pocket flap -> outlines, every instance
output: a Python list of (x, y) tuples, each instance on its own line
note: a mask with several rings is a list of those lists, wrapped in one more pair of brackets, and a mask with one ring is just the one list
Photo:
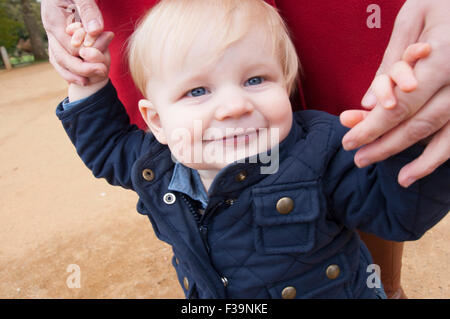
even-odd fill
[[(320, 212), (319, 206), (318, 181), (309, 181), (289, 184), (277, 185), (261, 188), (256, 188), (252, 190), (255, 222), (261, 226), (267, 226), (291, 223), (296, 223), (309, 222), (315, 220), (318, 216)], [(277, 209), (277, 203), (283, 198), (287, 198), (291, 199), (293, 203), (293, 207), (292, 211), (286, 214), (280, 213)]]
[[(319, 189), (317, 181), (309, 181), (289, 184), (267, 186), (263, 188), (256, 188), (252, 190), (253, 200), (253, 213), (256, 226), (254, 229), (255, 237), (255, 248), (259, 253), (268, 254), (303, 253), (309, 252), (315, 246), (316, 221), (320, 215), (319, 198)], [(281, 200), (285, 201), (281, 205), (277, 205)]]

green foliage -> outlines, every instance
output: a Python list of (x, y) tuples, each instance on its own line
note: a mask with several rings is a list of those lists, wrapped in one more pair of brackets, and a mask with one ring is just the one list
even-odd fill
[[(5, 46), (10, 54), (14, 52), (19, 38), (27, 39), (29, 36), (24, 24), (20, 0), (0, 0), (0, 46)], [(37, 21), (39, 22), (39, 26), (43, 39), (46, 39), (45, 31), (42, 25), (40, 14), (40, 3), (35, 0), (32, 0), (32, 8)]]
[(4, 0), (0, 0), (0, 46), (5, 46), (8, 51), (14, 50), (16, 44), (21, 34), (23, 35), (25, 32), (25, 28), (22, 21), (22, 24), (15, 16), (16, 13), (13, 4), (8, 1)]
[(20, 57), (11, 57), (10, 60), (11, 65), (15, 66), (15, 65), (19, 64), (30, 63), (35, 61), (34, 56), (30, 54), (26, 55), (24, 55)]

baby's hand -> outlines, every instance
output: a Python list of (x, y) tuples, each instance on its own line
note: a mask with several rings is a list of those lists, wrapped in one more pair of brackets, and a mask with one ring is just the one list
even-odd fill
[[(371, 86), (371, 91), (378, 102), (376, 105), (380, 104), (387, 109), (393, 109), (397, 104), (394, 92), (394, 88), (396, 84), (403, 92), (413, 92), (417, 87), (418, 83), (414, 75), (413, 68), (416, 62), (420, 59), (427, 57), (431, 51), (431, 46), (427, 43), (416, 43), (409, 46), (405, 51), (402, 57), (402, 60), (395, 63), (389, 71), (389, 74), (381, 74), (376, 77)], [(351, 128), (363, 120), (371, 111), (355, 110), (349, 110), (341, 113), (340, 118), (342, 125)], [(367, 108), (372, 109), (370, 105), (374, 105), (374, 101), (366, 101), (363, 100), (362, 104)]]
[[(100, 71), (97, 71), (94, 76), (89, 77), (89, 83), (85, 86), (80, 86), (73, 83), (69, 85), (69, 100), (72, 101), (80, 99), (91, 95), (99, 90), (108, 83), (108, 75), (110, 63), (110, 56), (108, 48), (103, 52), (93, 47), (86, 46), (85, 41), (87, 33), (80, 22), (76, 22), (68, 25), (66, 29), (67, 33), (72, 36), (71, 45), (75, 47), (81, 47), (79, 51), (79, 55), (85, 62), (101, 64)], [(91, 39), (89, 42), (95, 41), (95, 39)]]
[(388, 75), (383, 74), (376, 77), (371, 87), (372, 91), (384, 107), (388, 109), (394, 108), (396, 104), (396, 100), (393, 88), (395, 84), (404, 92), (411, 92), (415, 90), (418, 84), (413, 72), (413, 67), (418, 60), (427, 57), (431, 51), (430, 45), (426, 43), (416, 43), (409, 46), (405, 51), (402, 57), (402, 60), (395, 63), (391, 68)]
[[(96, 83), (106, 79), (108, 75), (110, 60), (109, 50), (108, 49), (104, 52), (102, 52), (97, 49), (93, 47), (87, 46), (85, 41), (87, 34), (84, 28), (80, 22), (76, 22), (68, 25), (66, 29), (67, 33), (72, 36), (71, 42), (71, 46), (78, 47), (82, 46), (79, 51), (80, 57), (85, 61), (91, 63), (100, 63), (104, 65), (103, 70), (98, 72), (95, 76), (89, 78), (90, 83)], [(91, 45), (97, 39), (93, 39), (89, 41)]]

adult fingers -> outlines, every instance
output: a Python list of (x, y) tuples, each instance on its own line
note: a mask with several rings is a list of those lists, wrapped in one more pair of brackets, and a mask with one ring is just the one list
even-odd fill
[[(415, 116), (402, 123), (375, 141), (361, 148), (355, 155), (355, 162), (358, 167), (363, 167), (372, 163), (380, 161), (385, 159), (424, 139), (437, 131), (442, 129), (450, 120), (450, 87), (448, 86), (439, 91), (427, 104), (425, 107), (415, 114)], [(424, 157), (430, 160), (430, 163), (436, 163), (440, 158), (439, 152), (432, 152)], [(447, 142), (450, 146), (450, 138)], [(433, 158), (433, 154), (437, 155)]]
[(111, 60), (110, 52), (108, 49), (105, 53), (105, 58), (106, 62), (105, 62), (108, 67), (109, 67)]
[[(45, 16), (47, 16), (47, 20), (44, 20), (44, 4), (50, 1), (44, 1), (42, 5), (43, 19), (47, 36), (49, 40), (49, 48), (53, 48), (52, 47), (56, 41), (59, 45), (61, 47), (70, 54), (75, 56), (78, 55), (78, 48), (71, 46), (71, 34), (69, 35), (66, 31), (66, 27), (72, 23), (66, 24), (66, 18), (64, 14), (58, 11), (51, 18), (49, 15), (54, 12), (49, 9), (50, 12), (46, 11)], [(59, 16), (62, 19), (58, 19)], [(49, 39), (52, 38), (52, 40)]]
[(343, 138), (343, 144), (346, 150), (353, 149), (372, 142), (402, 122), (413, 116), (422, 107), (426, 104), (429, 99), (433, 96), (444, 86), (449, 82), (448, 70), (446, 70), (447, 65), (443, 62), (445, 53), (434, 49), (428, 58), (417, 62), (415, 68), (415, 75), (419, 84), (415, 91), (408, 93), (403, 92), (397, 87), (393, 90), (398, 101), (396, 107), (389, 109), (380, 106), (376, 106), (365, 119), (350, 130)]
[(79, 57), (75, 57), (71, 55), (63, 48), (60, 45), (53, 36), (49, 35), (49, 42), (52, 41), (53, 43), (51, 47), (53, 61), (61, 66), (65, 69), (72, 73), (82, 77), (88, 77), (93, 76), (98, 73), (106, 73), (107, 69), (105, 65), (100, 63), (87, 63), (82, 61)]
[(82, 23), (86, 28), (87, 32), (90, 36), (94, 38), (102, 32), (104, 28), (102, 15), (95, 1), (96, 0), (73, 0), (77, 6)]
[(432, 173), (437, 168), (444, 163), (450, 158), (450, 122), (448, 122), (432, 139), (420, 156), (402, 168), (399, 173), (398, 178), (398, 183), (406, 188), (416, 181)]
[(55, 61), (51, 48), (49, 46), (49, 60), (50, 62), (61, 77), (62, 76), (67, 82), (71, 83), (75, 83), (81, 86), (82, 86), (86, 85), (89, 81), (86, 77), (82, 77), (71, 72), (60, 65)]
[(114, 37), (114, 33), (109, 31), (105, 31), (97, 38), (93, 46), (91, 46), (95, 48), (102, 52), (105, 52), (111, 42)]
[[(407, 0), (400, 10), (396, 18), (391, 36), (383, 57), (382, 61), (375, 75), (386, 74), (390, 68), (392, 64), (400, 60), (403, 53), (409, 44), (417, 42), (424, 25), (424, 19), (426, 11), (426, 6), (421, 1), (413, 0)], [(377, 102), (376, 97), (370, 86), (364, 95), (361, 101), (361, 105), (366, 108), (370, 109), (374, 108)]]
[(80, 49), (80, 55), (84, 60), (85, 61), (91, 63), (101, 63), (105, 64), (107, 61), (105, 56), (102, 52), (95, 48), (89, 47), (85, 47)]
[(379, 68), (377, 74), (387, 73), (391, 66), (396, 62), (400, 60), (405, 50), (409, 45), (417, 42), (425, 24), (425, 16), (427, 12), (427, 6), (423, 4), (423, 1), (419, 0), (407, 0), (400, 10), (395, 20), (393, 30), (390, 39)]

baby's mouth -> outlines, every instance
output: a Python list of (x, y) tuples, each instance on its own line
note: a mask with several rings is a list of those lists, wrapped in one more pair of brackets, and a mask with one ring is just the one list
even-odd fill
[(241, 134), (237, 134), (223, 137), (222, 141), (225, 146), (235, 146), (239, 144), (247, 144), (252, 140), (258, 136), (258, 131), (260, 130), (252, 130)]
[(259, 130), (260, 129), (246, 129), (245, 131), (234, 132), (228, 135), (220, 137), (215, 138), (217, 137), (205, 138), (204, 141), (207, 142), (221, 142), (225, 145), (235, 145), (243, 143), (247, 144), (252, 140), (258, 136)]

